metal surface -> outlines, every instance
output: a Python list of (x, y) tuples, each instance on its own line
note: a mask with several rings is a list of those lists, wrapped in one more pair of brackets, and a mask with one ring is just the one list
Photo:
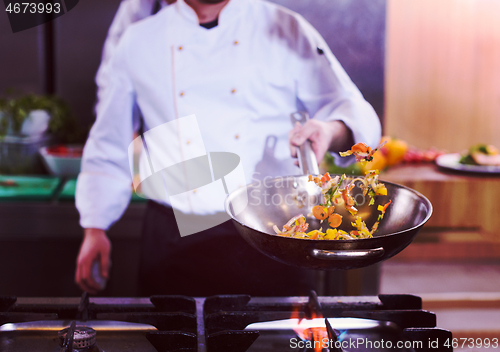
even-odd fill
[[(376, 209), (378, 205), (392, 201), (373, 238), (349, 240), (314, 240), (290, 238), (274, 235), (273, 225), (281, 227), (293, 217), (299, 214), (310, 214), (313, 206), (320, 203), (320, 189), (305, 176), (276, 178), (267, 182), (258, 182), (238, 189), (231, 193), (226, 200), (226, 210), (231, 217), (238, 231), (248, 243), (271, 258), (287, 264), (314, 269), (328, 270), (361, 268), (390, 258), (398, 253), (411, 243), (419, 230), (431, 216), (432, 206), (428, 199), (419, 193), (406, 187), (388, 182), (382, 181), (387, 186), (388, 196), (377, 196), (374, 205), (368, 206), (369, 198), (365, 200), (359, 187), (355, 187), (352, 194), (358, 203), (358, 213), (370, 229), (381, 213)], [(337, 206), (335, 211), (344, 217), (340, 229), (347, 231), (352, 230), (351, 222), (355, 221), (355, 217), (345, 210), (343, 206)], [(308, 220), (310, 230), (328, 227), (309, 215)], [(232, 207), (245, 199), (249, 200), (245, 209), (237, 215), (233, 213)]]
[[(249, 352), (296, 351), (291, 341), (299, 341), (301, 334), (289, 329), (287, 324), (282, 331), (260, 326), (259, 331), (244, 329), (252, 324), (258, 324), (273, 320), (289, 319), (294, 314), (308, 316), (308, 311), (317, 313), (319, 309), (330, 325), (336, 326), (340, 339), (348, 344), (352, 341), (392, 341), (393, 348), (364, 347), (356, 350), (369, 352), (395, 351), (395, 342), (404, 340), (425, 342), (439, 340), (441, 345), (432, 350), (439, 352), (452, 350), (443, 346), (445, 340), (453, 338), (449, 331), (435, 328), (436, 318), (433, 313), (421, 310), (422, 302), (419, 297), (411, 295), (390, 295), (347, 297), (332, 296), (319, 298), (313, 293), (306, 297), (252, 297), (245, 295), (223, 295), (194, 299), (197, 322), (197, 331), (188, 332), (178, 327), (157, 331), (131, 330), (126, 328), (97, 330), (97, 344), (99, 351), (114, 352), (139, 351), (143, 352), (166, 351), (245, 351)], [(34, 329), (0, 330), (0, 350), (4, 352), (45, 351), (60, 352), (57, 329), (47, 329), (49, 323)], [(70, 305), (76, 315), (79, 298), (14, 298), (8, 297), (3, 304), (3, 310), (15, 313), (22, 311), (28, 314), (55, 312), (63, 314)], [(153, 312), (160, 308), (147, 298), (90, 298), (90, 314), (103, 311), (120, 312), (126, 315), (136, 311)], [(153, 300), (164, 308), (172, 306), (171, 302), (180, 302), (180, 296), (158, 296)], [(58, 323), (66, 328), (70, 322), (69, 318)], [(102, 323), (94, 320), (83, 324), (87, 326)], [(411, 348), (397, 351), (416, 351)], [(350, 326), (349, 321), (358, 322)], [(345, 331), (340, 327), (350, 328)], [(303, 319), (304, 324), (310, 323)]]
[[(73, 323), (71, 327), (61, 330), (58, 334), (61, 347), (69, 346), (70, 345), (74, 348), (81, 349), (85, 349), (94, 346), (96, 343), (96, 332), (94, 329), (84, 326), (77, 326), (75, 321), (74, 329), (72, 329)], [(67, 336), (71, 332), (73, 336)], [(71, 344), (66, 342), (71, 340), (72, 340)]]
[(327, 260), (344, 259), (367, 258), (377, 258), (383, 256), (385, 251), (383, 247), (378, 248), (362, 250), (343, 250), (341, 251), (329, 250), (313, 249), (310, 254), (315, 258)]
[[(248, 325), (244, 330), (285, 330), (319, 328), (325, 328), (325, 318), (316, 318), (312, 319), (288, 319), (264, 322), (253, 323)], [(340, 330), (357, 329), (370, 329), (391, 324), (390, 322), (386, 322), (368, 319), (354, 318), (326, 318), (334, 329)]]
[[(0, 351), (5, 352), (60, 352), (61, 348), (57, 342), (58, 338), (57, 332), (51, 331), (40, 330), (38, 331), (18, 331), (2, 332), (0, 335)], [(147, 340), (145, 331), (101, 331), (97, 333), (97, 345), (100, 350), (107, 352), (157, 352), (157, 349)]]
[[(121, 321), (101, 320), (94, 320), (82, 321), (76, 320), (76, 324), (79, 326), (85, 326), (93, 329), (97, 331), (152, 331), (157, 330), (154, 326), (147, 324), (133, 323)], [(68, 326), (68, 320), (45, 320), (15, 323), (8, 323), (0, 326), (0, 332), (5, 331), (59, 331)]]
[[(308, 139), (305, 143), (298, 147), (297, 155), (299, 163), (299, 167), (302, 171), (302, 174), (307, 175), (311, 174), (314, 175), (319, 175), (319, 170), (318, 163), (312, 147), (311, 143)], [(307, 112), (296, 112), (291, 115), (292, 126), (299, 122), (301, 125), (305, 124), (309, 117)]]

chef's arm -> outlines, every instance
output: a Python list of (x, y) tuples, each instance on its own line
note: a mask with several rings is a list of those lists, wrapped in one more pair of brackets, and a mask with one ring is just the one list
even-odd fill
[(310, 140), (314, 152), (319, 163), (322, 159), (327, 151), (334, 152), (349, 150), (354, 143), (352, 131), (346, 126), (344, 122), (340, 120), (328, 121), (322, 121), (315, 119), (311, 119), (302, 126), (298, 123), (289, 133), (289, 140), (291, 156), (295, 158), (297, 157), (297, 147), (303, 144), (305, 141)]
[(301, 127), (297, 126), (289, 133), (292, 156), (295, 151), (294, 147), (307, 139), (311, 140), (319, 162), (327, 151), (336, 152), (348, 150), (354, 143), (363, 142), (373, 147), (378, 145), (381, 135), (381, 128), (380, 121), (373, 108), (363, 97), (317, 31), (308, 23), (299, 19), (298, 43), (297, 48), (298, 53), (293, 60), (296, 83), (297, 81), (297, 98), (313, 118), (310, 122)]
[(75, 282), (79, 285), (81, 289), (92, 294), (96, 293), (103, 288), (96, 282), (91, 271), (92, 265), (96, 259), (99, 263), (100, 271), (100, 275), (104, 280), (108, 279), (110, 267), (110, 263), (111, 243), (106, 235), (105, 231), (101, 229), (91, 228), (84, 229), (84, 236), (77, 260), (77, 266), (75, 278)]
[(95, 292), (99, 287), (92, 277), (91, 272), (91, 266), (94, 261), (100, 261), (102, 277), (107, 277), (109, 266), (109, 258), (111, 247), (105, 232), (113, 223), (119, 219), (127, 207), (131, 197), (132, 187), (132, 178), (128, 152), (132, 140), (134, 123), (132, 115), (132, 111), (135, 101), (135, 92), (129, 73), (127, 61), (127, 34), (125, 34), (117, 49), (110, 64), (110, 71), (109, 80), (97, 105), (97, 118), (91, 130), (83, 152), (81, 171), (78, 178), (76, 192), (76, 206), (80, 214), (80, 224), (84, 229), (84, 237), (77, 261), (75, 280), (81, 288), (90, 292)]

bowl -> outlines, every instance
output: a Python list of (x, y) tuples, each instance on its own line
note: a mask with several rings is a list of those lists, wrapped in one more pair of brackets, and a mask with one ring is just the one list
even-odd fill
[(83, 146), (67, 145), (55, 145), (57, 146), (44, 147), (39, 150), (45, 165), (52, 175), (71, 177), (75, 177), (79, 174), (81, 167), (81, 161), (83, 149)]

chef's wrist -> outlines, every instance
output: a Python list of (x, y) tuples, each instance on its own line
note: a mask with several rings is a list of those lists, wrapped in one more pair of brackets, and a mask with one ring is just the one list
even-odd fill
[(354, 139), (353, 134), (350, 128), (346, 126), (344, 122), (340, 120), (336, 120), (327, 122), (330, 129), (331, 142), (328, 151), (331, 152), (339, 152), (349, 150), (354, 144)]
[(85, 228), (84, 231), (84, 237), (97, 237), (106, 236), (106, 232), (104, 229), (94, 228)]

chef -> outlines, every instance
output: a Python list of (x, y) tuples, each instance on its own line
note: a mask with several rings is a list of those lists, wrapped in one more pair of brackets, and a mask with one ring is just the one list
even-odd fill
[[(91, 267), (93, 262), (99, 262), (101, 275), (106, 279), (109, 275), (111, 244), (105, 232), (122, 215), (128, 204), (132, 191), (128, 152), (133, 134), (140, 124), (134, 109), (141, 111), (143, 129), (147, 131), (166, 123), (194, 114), (207, 151), (232, 152), (240, 157), (247, 183), (267, 177), (298, 174), (300, 170), (293, 164), (297, 146), (309, 139), (319, 160), (327, 153), (347, 150), (353, 143), (364, 142), (375, 148), (380, 138), (381, 128), (377, 115), (349, 78), (316, 30), (299, 15), (277, 5), (260, 0), (177, 0), (174, 4), (165, 7), (155, 15), (131, 25), (120, 39), (104, 75), (105, 81), (98, 94), (97, 117), (86, 144), (77, 185), (76, 202), (84, 235), (77, 261), (76, 282), (84, 290), (95, 294), (101, 287), (92, 276)], [(278, 263), (257, 252), (242, 240), (230, 222), (186, 237), (180, 236), (169, 201), (149, 201), (144, 222), (139, 282), (141, 295), (162, 294), (180, 294), (199, 296), (227, 293), (243, 293), (255, 295), (302, 295), (315, 288), (313, 272)], [(182, 211), (202, 216), (210, 216), (224, 211), (224, 202), (214, 202), (212, 193), (192, 191), (180, 207)], [(299, 110), (307, 111), (313, 118), (304, 125), (291, 128), (289, 114)], [(271, 155), (263, 153), (270, 138), (275, 141)], [(187, 149), (190, 141), (179, 136)]]

